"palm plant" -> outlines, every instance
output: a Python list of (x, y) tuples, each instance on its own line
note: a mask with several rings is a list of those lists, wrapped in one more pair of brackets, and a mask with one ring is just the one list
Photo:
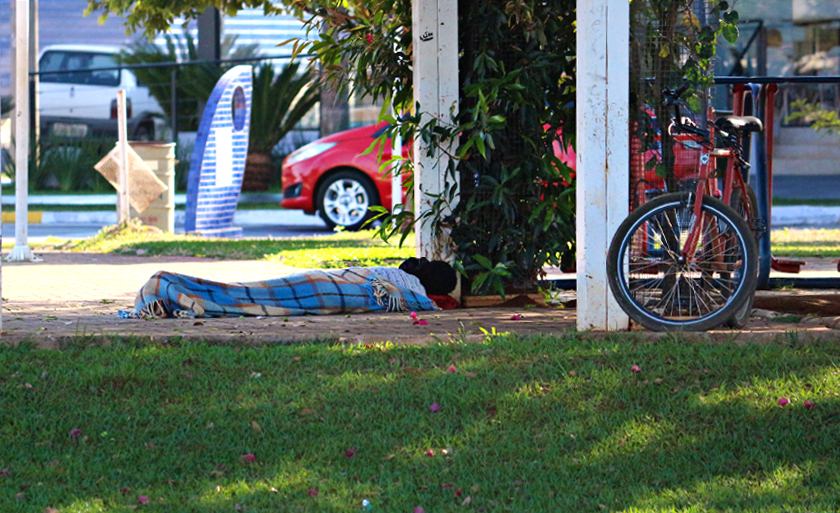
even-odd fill
[(312, 69), (299, 74), (300, 63), (291, 63), (275, 76), (274, 68), (270, 64), (266, 63), (254, 70), (249, 140), (249, 149), (242, 189), (248, 191), (267, 191), (272, 181), (273, 171), (271, 156), (272, 150), (286, 134), (290, 132), (320, 99), (319, 89), (314, 86)]
[[(197, 106), (208, 99), (219, 78), (232, 66), (230, 65), (217, 66), (210, 64), (178, 66), (176, 85), (178, 124), (178, 131), (196, 131), (200, 120)], [(166, 48), (162, 48), (145, 39), (138, 40), (126, 51), (122, 52), (120, 60), (124, 65), (187, 62), (198, 60), (197, 50), (194, 38), (186, 30), (182, 36), (165, 34)], [(139, 81), (145, 85), (164, 111), (168, 119), (171, 119), (173, 103), (171, 95), (172, 73), (173, 67), (163, 67), (141, 68), (133, 70)], [(226, 34), (221, 45), (221, 53), (223, 60), (256, 57), (258, 44), (242, 45), (234, 49), (236, 36)]]

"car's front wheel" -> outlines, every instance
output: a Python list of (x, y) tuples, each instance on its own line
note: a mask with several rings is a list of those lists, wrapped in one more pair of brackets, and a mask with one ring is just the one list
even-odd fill
[(378, 197), (373, 183), (361, 173), (355, 171), (345, 170), (331, 176), (319, 187), (318, 204), (320, 215), (330, 229), (340, 225), (349, 231), (358, 231), (371, 216), (370, 207), (378, 204)]

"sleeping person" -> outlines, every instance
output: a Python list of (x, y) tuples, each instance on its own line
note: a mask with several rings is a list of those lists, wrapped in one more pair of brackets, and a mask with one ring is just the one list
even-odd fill
[(135, 312), (120, 310), (119, 315), (124, 318), (172, 318), (238, 316), (288, 316), (312, 314), (316, 315), (384, 311), (390, 312), (436, 310), (440, 309), (429, 296), (445, 296), (455, 289), (457, 282), (455, 270), (446, 262), (412, 257), (403, 262), (398, 268), (386, 267), (353, 267), (332, 271), (311, 270), (271, 280), (243, 283), (222, 283), (164, 271), (156, 272), (137, 294), (135, 301)]

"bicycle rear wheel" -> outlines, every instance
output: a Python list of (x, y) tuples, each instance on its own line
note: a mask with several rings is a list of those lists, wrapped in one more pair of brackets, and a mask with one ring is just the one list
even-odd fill
[[(743, 218), (749, 220), (758, 218), (757, 200), (753, 189), (748, 185), (746, 185), (746, 196), (743, 195), (740, 189), (735, 189), (732, 193), (730, 204)], [(739, 310), (738, 309), (732, 317), (726, 321), (725, 325), (731, 328), (738, 329), (742, 329), (748, 324), (752, 311), (754, 300), (754, 292)], [(753, 232), (758, 244), (758, 233)]]
[[(694, 220), (694, 195), (686, 192), (662, 195), (637, 209), (621, 224), (613, 239), (608, 254), (607, 270), (610, 287), (618, 303), (632, 319), (648, 329), (656, 331), (703, 331), (719, 326), (732, 317), (753, 296), (757, 279), (758, 253), (756, 241), (745, 219), (729, 206), (712, 197), (703, 196), (700, 216)], [(693, 255), (687, 259), (683, 256), (688, 237), (694, 222), (701, 223), (701, 235), (695, 247), (685, 253)]]

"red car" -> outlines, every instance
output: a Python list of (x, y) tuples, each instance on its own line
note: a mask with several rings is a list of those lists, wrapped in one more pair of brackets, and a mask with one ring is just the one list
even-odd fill
[[(349, 231), (358, 230), (370, 216), (369, 207), (380, 205), (390, 210), (392, 206), (391, 191), (391, 176), (381, 172), (378, 151), (373, 151), (365, 155), (361, 155), (387, 127), (385, 122), (336, 133), (303, 146), (288, 156), (282, 166), (283, 199), (280, 204), (284, 209), (301, 210), (313, 215), (317, 210), (328, 227), (342, 226)], [(575, 151), (571, 148), (562, 153), (559, 142), (555, 142), (554, 146), (559, 158), (574, 169), (575, 165)], [(382, 155), (383, 162), (391, 158), (390, 140)], [(403, 157), (408, 157), (410, 143), (403, 142)]]

